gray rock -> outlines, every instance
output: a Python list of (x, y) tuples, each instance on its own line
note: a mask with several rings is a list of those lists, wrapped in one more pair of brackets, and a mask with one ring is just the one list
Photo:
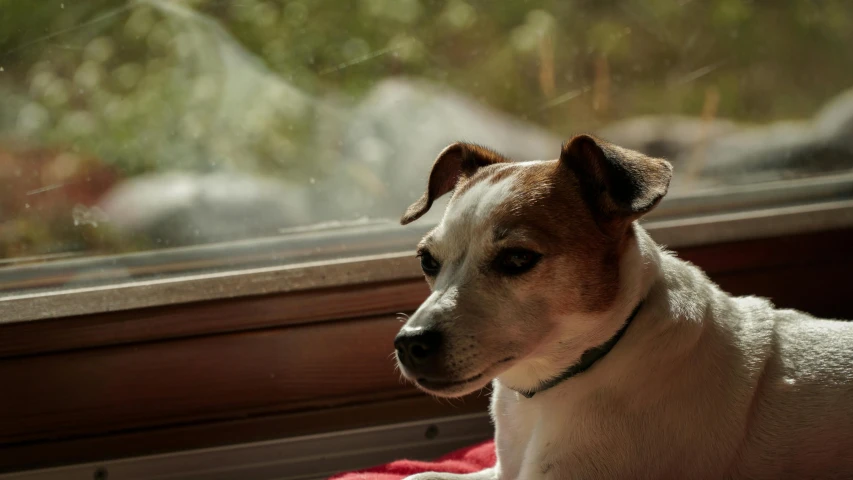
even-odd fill
[(853, 149), (853, 88), (852, 88), (836, 96), (830, 101), (816, 114), (814, 122), (815, 128), (828, 140), (835, 144), (848, 148)]
[(157, 244), (165, 246), (185, 245), (277, 234), (280, 229), (311, 223), (310, 205), (304, 187), (276, 180), (231, 172), (220, 172), (203, 174), (179, 172), (166, 172), (132, 178), (119, 184), (104, 196), (98, 206), (106, 215), (106, 219), (112, 227), (124, 232), (142, 236)]
[[(478, 103), (445, 87), (400, 78), (381, 81), (354, 110), (343, 134), (341, 167), (338, 174), (329, 179), (330, 190), (324, 202), (331, 211), (345, 206), (353, 210), (352, 215), (397, 219), (406, 207), (423, 193), (433, 160), (442, 149), (454, 141), (465, 141), (482, 144), (520, 161), (558, 157), (562, 139), (544, 130)], [(353, 175), (372, 176), (362, 183), (371, 187), (353, 188)], [(443, 205), (436, 205), (426, 218), (434, 220), (440, 216)]]
[[(817, 128), (815, 124), (808, 122), (780, 122), (761, 127), (745, 128), (710, 144), (705, 155), (709, 160), (698, 172), (705, 182), (743, 184), (825, 174), (853, 168), (853, 149)], [(686, 160), (696, 157), (695, 153)]]
[(726, 120), (706, 122), (701, 119), (679, 116), (654, 116), (640, 117), (616, 123), (601, 130), (599, 134), (611, 141), (649, 154), (669, 158), (677, 168), (673, 182), (673, 192), (685, 188), (726, 184), (743, 184), (825, 174), (853, 169), (853, 89), (833, 98), (811, 119), (800, 121), (783, 121), (760, 125), (739, 124)]
[(650, 115), (631, 118), (611, 124), (597, 132), (603, 138), (624, 147), (639, 151), (657, 157), (678, 161), (680, 156), (696, 148), (703, 143), (715, 141), (721, 137), (737, 131), (738, 125), (734, 122), (726, 120), (705, 121), (699, 118), (682, 115)]
[[(442, 87), (420, 81), (399, 78), (382, 81), (354, 107), (346, 108), (326, 99), (319, 103), (335, 105), (316, 117), (310, 130), (318, 134), (302, 138), (303, 145), (287, 154), (289, 162), (332, 165), (329, 172), (305, 184), (234, 173), (164, 173), (131, 179), (115, 188), (99, 205), (114, 225), (170, 246), (275, 234), (283, 229), (325, 222), (351, 221), (364, 218), (396, 220), (407, 206), (422, 194), (433, 159), (446, 145), (459, 140), (483, 144), (520, 161), (557, 157), (562, 138)], [(702, 186), (745, 183), (824, 173), (853, 168), (853, 93), (847, 92), (826, 105), (812, 120), (747, 126), (723, 119), (706, 122), (701, 119), (676, 115), (639, 117), (619, 122), (599, 131), (599, 135), (618, 144), (672, 160), (677, 167), (672, 192)], [(428, 222), (440, 218), (446, 198), (424, 218)]]

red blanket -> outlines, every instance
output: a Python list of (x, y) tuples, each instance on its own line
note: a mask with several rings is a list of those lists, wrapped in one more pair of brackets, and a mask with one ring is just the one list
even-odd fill
[(454, 473), (473, 473), (495, 465), (496, 461), (496, 454), (493, 440), (453, 452), (434, 462), (430, 462), (403, 460), (393, 462), (389, 464), (351, 473), (346, 473), (335, 476), (329, 480), (399, 480), (413, 474), (432, 471)]

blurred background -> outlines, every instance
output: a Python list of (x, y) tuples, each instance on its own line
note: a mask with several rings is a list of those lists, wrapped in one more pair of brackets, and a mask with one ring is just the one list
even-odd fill
[(6, 267), (71, 257), (137, 252), (291, 234), (313, 229), (367, 226), (395, 218), (422, 192), (433, 158), (445, 145), (457, 139), (483, 143), (518, 160), (556, 158), (562, 141), (579, 132), (594, 132), (613, 142), (670, 159), (677, 169), (669, 201), (697, 192), (806, 179), (838, 179), (853, 175), (853, 10), (846, 0), (627, 0), (623, 1), (557, 0), (492, 2), (468, 0), (38, 0), (0, 0), (0, 259)]

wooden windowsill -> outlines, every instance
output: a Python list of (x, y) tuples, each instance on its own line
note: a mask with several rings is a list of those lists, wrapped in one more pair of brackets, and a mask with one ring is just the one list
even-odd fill
[[(4, 386), (0, 399), (0, 471), (70, 463), (333, 431), (338, 429), (481, 411), (485, 406), (485, 395), (450, 404), (436, 402), (402, 383), (393, 369), (391, 342), (400, 324), (395, 314), (414, 310), (428, 292), (422, 280), (404, 279), (221, 299), (30, 322), (14, 322), (0, 326), (0, 377)], [(735, 294), (754, 294), (772, 298), (780, 306), (798, 308), (824, 317), (853, 317), (847, 276), (853, 265), (853, 229), (847, 228), (730, 242), (674, 248), (681, 257), (700, 266), (725, 289)]]

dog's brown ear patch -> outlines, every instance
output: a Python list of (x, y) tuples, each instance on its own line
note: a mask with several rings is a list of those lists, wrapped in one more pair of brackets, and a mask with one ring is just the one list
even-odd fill
[(606, 224), (621, 223), (634, 220), (653, 209), (666, 194), (672, 175), (672, 165), (665, 160), (649, 157), (638, 152), (619, 147), (588, 135), (577, 135), (564, 145), (561, 153), (560, 162), (572, 170), (580, 181), (583, 196), (595, 215)]
[(427, 188), (424, 194), (414, 203), (407, 210), (401, 219), (401, 224), (405, 225), (419, 218), (429, 210), (435, 200), (454, 189), (460, 180), (470, 177), (480, 168), (497, 163), (509, 162), (508, 159), (486, 148), (477, 145), (461, 142), (457, 142), (446, 147), (435, 160), (430, 174)]

